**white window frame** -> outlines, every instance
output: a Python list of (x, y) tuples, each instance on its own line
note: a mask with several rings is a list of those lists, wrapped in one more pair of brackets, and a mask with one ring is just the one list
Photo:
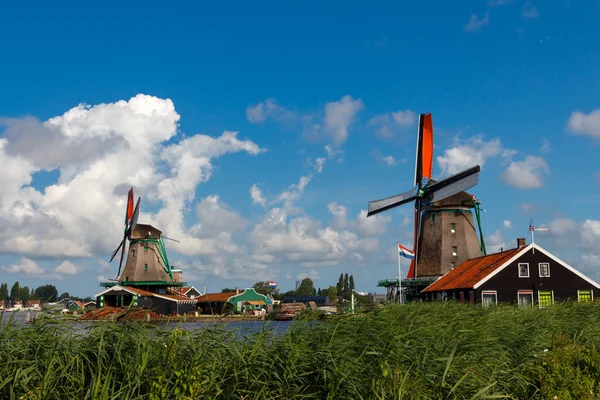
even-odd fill
[(522, 295), (526, 295), (526, 294), (531, 296), (531, 307), (535, 306), (534, 305), (534, 299), (533, 290), (518, 290), (517, 293), (517, 302), (518, 306), (522, 306), (521, 305), (519, 301), (519, 296)]
[(497, 291), (485, 290), (481, 292), (481, 302), (483, 307), (484, 305), (483, 296), (486, 295), (491, 295), (493, 294), (495, 298), (495, 305), (499, 304), (498, 303), (497, 295)]
[(543, 291), (550, 291), (551, 293), (552, 300), (551, 301), (551, 305), (554, 305), (555, 301), (554, 300), (554, 291), (552, 290), (538, 290), (538, 307), (540, 308), (544, 308), (546, 307), (542, 307), (540, 303), (540, 292)]
[[(538, 267), (539, 277), (542, 278), (548, 278), (551, 276), (550, 273), (550, 263), (548, 262), (541, 262), (543, 263), (538, 263)], [(541, 266), (544, 264), (548, 266), (548, 274), (547, 276), (543, 276), (541, 272)]]
[[(529, 263), (518, 263), (518, 272), (519, 278), (529, 278), (530, 276), (530, 272)], [(526, 276), (522, 276), (521, 273), (521, 265), (527, 265), (527, 274)]]
[[(593, 303), (594, 299), (594, 291), (593, 289), (589, 289), (590, 293), (591, 293), (591, 300)], [(580, 291), (578, 288), (577, 293), (578, 302), (582, 301), (580, 299)], [(588, 291), (588, 290), (584, 290), (587, 291)]]
[(455, 257), (457, 257), (458, 253), (458, 246), (452, 246), (452, 255)]

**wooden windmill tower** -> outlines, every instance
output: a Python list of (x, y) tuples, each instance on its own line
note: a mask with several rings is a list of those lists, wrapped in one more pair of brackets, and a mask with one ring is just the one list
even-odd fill
[[(153, 293), (166, 293), (166, 288), (183, 286), (181, 271), (172, 269), (168, 259), (162, 232), (151, 225), (137, 223), (138, 220), (141, 198), (138, 198), (135, 208), (133, 206), (133, 187), (129, 190), (125, 219), (125, 226), (123, 239), (117, 248), (113, 253), (109, 262), (113, 260), (121, 249), (121, 253), (116, 282), (112, 285), (118, 284), (122, 286), (134, 286)], [(122, 274), (121, 272), (126, 247), (128, 247), (128, 254)], [(108, 282), (102, 286), (111, 286)]]
[[(379, 200), (369, 202), (367, 217), (410, 202), (414, 202), (414, 223), (413, 248), (414, 256), (407, 275), (408, 280), (426, 280), (426, 284), (447, 272), (465, 260), (485, 254), (485, 247), (479, 221), (479, 201), (473, 196), (463, 191), (476, 185), (478, 181), (480, 166), (476, 165), (440, 181), (432, 181), (433, 157), (433, 127), (431, 113), (419, 115), (414, 184), (416, 187), (406, 192)], [(480, 244), (475, 226), (472, 209), (475, 209), (481, 240)]]

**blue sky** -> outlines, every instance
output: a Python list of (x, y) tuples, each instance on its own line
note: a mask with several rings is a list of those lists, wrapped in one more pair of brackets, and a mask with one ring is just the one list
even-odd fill
[[(61, 290), (84, 296), (98, 292), (98, 280), (116, 275), (116, 266), (103, 264), (119, 241), (122, 198), (113, 190), (118, 184), (131, 183), (143, 198), (144, 217), (187, 243), (183, 249), (169, 243), (170, 258), (182, 267), (188, 282), (214, 290), (234, 286), (247, 286), (259, 279), (274, 279), (282, 290), (292, 288), (296, 279), (310, 275), (318, 288), (335, 284), (340, 272), (354, 273), (358, 291), (376, 291), (376, 279), (395, 276), (396, 263), (392, 248), (398, 240), (410, 246), (410, 207), (399, 208), (371, 221), (360, 217), (368, 201), (410, 189), (413, 176), (416, 114), (432, 111), (435, 130), (435, 177), (442, 177), (460, 166), (483, 163), (479, 186), (471, 191), (484, 203), (484, 231), (490, 247), (511, 247), (518, 237), (527, 236), (529, 218), (551, 230), (537, 234), (537, 242), (597, 280), (600, 263), (600, 163), (596, 160), (600, 138), (599, 69), (600, 65), (599, 2), (552, 2), (498, 0), (430, 3), (426, 8), (410, 2), (384, 2), (367, 6), (365, 2), (243, 3), (204, 6), (196, 3), (114, 2), (72, 4), (7, 0), (0, 2), (0, 112), (5, 169), (0, 214), (5, 226), (0, 256), (3, 280), (36, 286), (51, 281)], [(266, 201), (252, 198), (250, 191), (254, 184)], [(235, 140), (222, 137), (224, 131), (238, 132)]]

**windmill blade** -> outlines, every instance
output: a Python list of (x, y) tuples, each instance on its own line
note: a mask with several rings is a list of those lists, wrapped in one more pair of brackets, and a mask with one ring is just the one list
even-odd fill
[(415, 190), (413, 189), (408, 191), (397, 195), (382, 199), (369, 202), (367, 217), (401, 205), (409, 202), (417, 198), (415, 194)]
[(477, 165), (470, 168), (438, 182), (437, 182), (426, 189), (427, 194), (432, 194), (431, 201), (435, 202), (451, 196), (455, 194), (468, 189), (474, 186), (478, 183), (479, 174), (481, 166)]
[(124, 247), (125, 240), (125, 236), (115, 251), (113, 252), (109, 261), (109, 263), (112, 262), (112, 261), (118, 252), (120, 250), (123, 245)]
[(418, 130), (416, 150), (415, 179), (415, 186), (420, 187), (423, 178), (431, 179), (433, 163), (433, 131), (432, 116), (430, 112), (425, 114), (420, 114), (418, 121)]
[(128, 238), (131, 239), (131, 234), (134, 228), (137, 224), (138, 219), (139, 215), (139, 211), (141, 199), (139, 196), (132, 216), (130, 225), (127, 234)]
[(124, 223), (126, 229), (129, 221), (132, 217), (133, 209), (133, 186), (128, 193), (127, 205), (126, 207), (125, 221)]
[(120, 274), (123, 261), (124, 257), (125, 249), (126, 245), (125, 244), (125, 237), (123, 240), (123, 244), (121, 254), (119, 265), (118, 272), (116, 277), (118, 278)]

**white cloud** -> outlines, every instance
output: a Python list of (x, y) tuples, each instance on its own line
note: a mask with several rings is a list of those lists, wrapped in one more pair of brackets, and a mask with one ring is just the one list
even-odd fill
[(370, 153), (372, 157), (388, 166), (394, 166), (400, 163), (401, 162), (405, 162), (405, 160), (397, 160), (391, 155), (384, 156), (379, 149), (375, 149), (370, 152)]
[(349, 125), (355, 120), (356, 114), (365, 107), (361, 99), (354, 99), (350, 96), (346, 94), (341, 100), (327, 103), (325, 106), (325, 113), (324, 124), (334, 146), (338, 146), (344, 143), (348, 137), (348, 131)]
[(548, 226), (549, 232), (556, 235), (561, 235), (576, 231), (577, 229), (577, 223), (571, 219), (565, 218), (559, 218), (551, 221)]
[(516, 188), (523, 189), (534, 189), (543, 186), (543, 179), (544, 175), (549, 174), (550, 170), (546, 162), (543, 158), (535, 156), (528, 156), (522, 161), (513, 161), (502, 175), (502, 180), (507, 184)]
[(469, 23), (464, 27), (464, 31), (469, 32), (474, 32), (478, 31), (483, 27), (488, 25), (489, 21), (489, 14), (487, 11), (482, 18), (478, 19), (477, 15), (476, 14), (472, 14), (470, 18)]
[(511, 221), (507, 220), (504, 220), (503, 223), (505, 229), (511, 229), (512, 225)]
[(581, 227), (581, 237), (583, 244), (589, 246), (595, 250), (600, 252), (599, 246), (600, 242), (600, 220), (596, 220), (586, 219), (583, 223)]
[(367, 211), (362, 209), (356, 219), (357, 227), (357, 232), (363, 235), (368, 236), (378, 236), (383, 234), (386, 232), (388, 224), (391, 222), (391, 217), (384, 215), (377, 215), (371, 216), (367, 218)]
[(36, 262), (29, 258), (23, 257), (18, 264), (14, 264), (9, 267), (2, 267), (2, 271), (3, 270), (10, 273), (15, 273), (29, 275), (43, 275), (44, 271)]
[(330, 212), (334, 217), (332, 224), (332, 227), (337, 230), (341, 230), (346, 228), (347, 224), (347, 208), (334, 202), (330, 202), (327, 206)]
[(546, 154), (550, 152), (551, 150), (551, 146), (549, 141), (545, 138), (544, 139), (543, 137), (542, 142), (540, 149), (540, 153), (542, 154)]
[(260, 102), (246, 108), (246, 117), (249, 122), (254, 124), (263, 122), (267, 119), (272, 119), (281, 122), (292, 122), (297, 117), (294, 113), (277, 104), (277, 100), (270, 98), (263, 102)]
[(596, 139), (600, 139), (600, 109), (596, 109), (587, 114), (578, 111), (572, 113), (568, 121), (567, 129), (573, 133), (578, 134)]
[(510, 157), (516, 153), (516, 151), (504, 148), (502, 147), (499, 137), (486, 142), (481, 135), (470, 138), (462, 143), (457, 137), (453, 146), (445, 150), (443, 156), (438, 156), (437, 160), (442, 170), (443, 175), (451, 175), (478, 164), (482, 167), (489, 158), (500, 156), (505, 159)]
[(266, 200), (260, 188), (258, 188), (257, 184), (254, 184), (250, 189), (250, 194), (252, 199), (252, 203), (254, 204), (258, 204), (264, 207), (266, 207)]
[(58, 266), (54, 269), (55, 272), (59, 274), (66, 275), (75, 275), (79, 272), (76, 266), (69, 261), (65, 260)]
[(522, 12), (522, 16), (525, 18), (537, 18), (538, 16), (538, 12), (537, 7), (529, 2), (525, 2), (524, 7)]
[[(497, 230), (492, 234), (486, 237), (485, 240), (487, 253), (489, 254), (501, 251), (501, 249), (508, 249), (504, 238), (500, 231)], [(513, 247), (515, 246), (510, 246)]]
[(415, 113), (410, 110), (399, 110), (399, 111), (377, 115), (373, 117), (369, 120), (369, 125), (376, 127), (376, 133), (380, 138), (389, 139), (397, 135), (397, 134), (405, 129), (414, 125), (416, 118)]

